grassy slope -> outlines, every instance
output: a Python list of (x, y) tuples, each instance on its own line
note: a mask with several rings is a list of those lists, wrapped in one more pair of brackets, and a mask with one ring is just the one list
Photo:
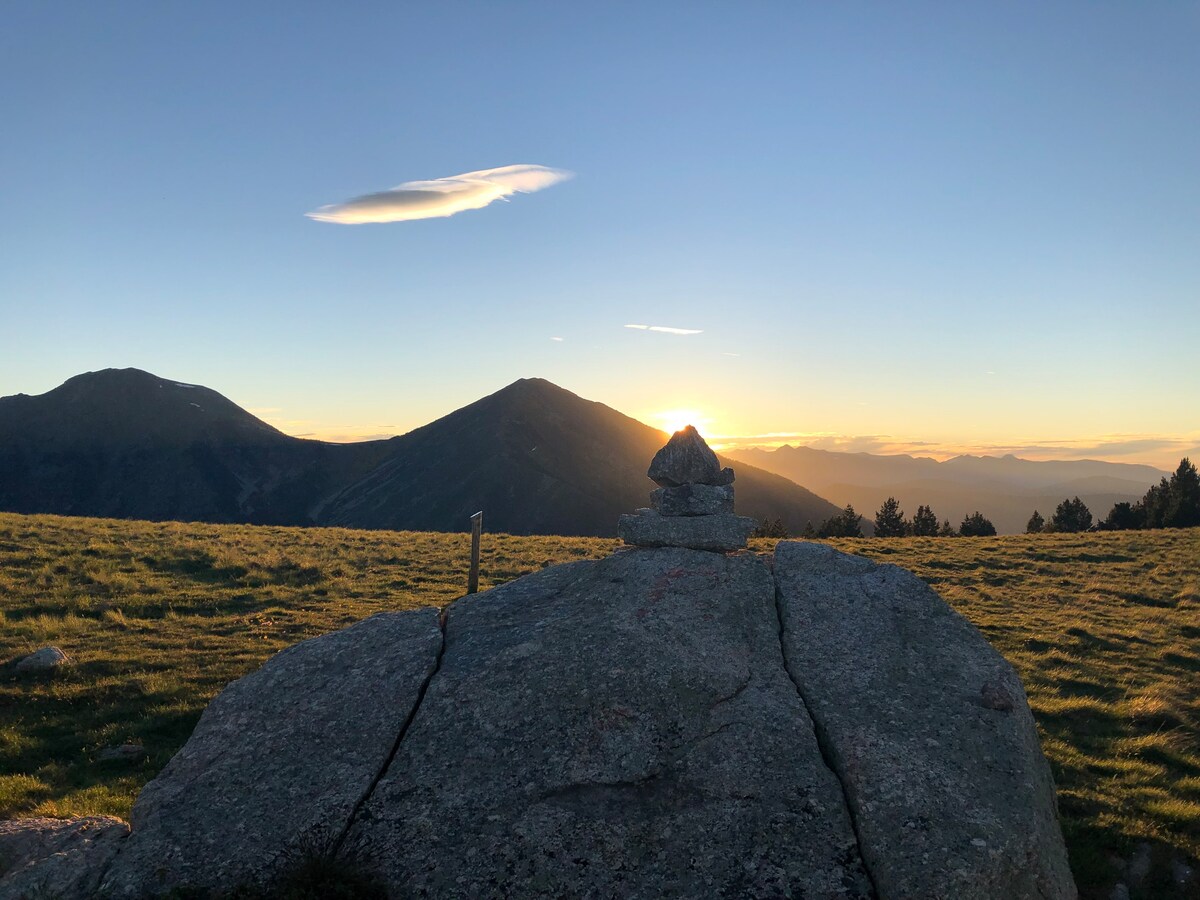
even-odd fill
[[(205, 704), (220, 688), (290, 643), (337, 628), (377, 611), (445, 603), (462, 593), (469, 541), (465, 535), (134, 522), (0, 514), (0, 661), (53, 642), (78, 662), (53, 676), (19, 678), (8, 669), (0, 670), (0, 815), (106, 813), (127, 816), (134, 796), (185, 740)], [(994, 538), (835, 541), (841, 548), (908, 567), (930, 583), (1016, 666), (1025, 682), (1058, 783), (1064, 827), (1081, 887), (1111, 882), (1110, 855), (1128, 855), (1131, 840), (1146, 839), (1160, 856), (1176, 850), (1200, 856), (1200, 529), (1143, 533), (1028, 536)], [(556, 562), (605, 555), (616, 543), (598, 539), (489, 535), (484, 538), (482, 586), (488, 587)], [(98, 750), (125, 741), (142, 742), (149, 754), (141, 764), (98, 763)]]

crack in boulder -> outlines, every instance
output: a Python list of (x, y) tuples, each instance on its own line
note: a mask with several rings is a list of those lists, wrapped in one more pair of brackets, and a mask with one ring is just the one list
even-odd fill
[(430, 685), (441, 668), (447, 645), (446, 632), (451, 603), (440, 611), (437, 620), (441, 635), (441, 639), (433, 666), (421, 685), (407, 717), (398, 732), (393, 746), (372, 780), (349, 814), (343, 827), (331, 846), (331, 855), (335, 857), (341, 853), (347, 837), (360, 812), (370, 798), (390, 767), (397, 754), (421, 707)]
[(841, 790), (844, 805), (855, 837), (862, 869), (871, 886), (873, 896), (877, 899), (881, 896), (876, 878), (867, 861), (861, 826), (845, 780), (845, 773), (840, 770), (828, 734), (823, 726), (800, 681), (794, 673), (789, 662), (785, 631), (781, 590), (776, 579), (772, 576), (775, 609), (778, 621), (778, 634), (784, 671), (796, 690), (797, 695), (813, 724), (814, 736), (823, 761), (838, 783)]

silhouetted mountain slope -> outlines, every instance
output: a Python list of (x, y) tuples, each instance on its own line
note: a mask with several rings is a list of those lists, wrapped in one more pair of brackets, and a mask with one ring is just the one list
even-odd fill
[(866, 518), (872, 518), (886, 497), (895, 496), (909, 517), (920, 503), (931, 506), (940, 519), (949, 518), (956, 528), (964, 516), (978, 510), (992, 520), (1000, 533), (1022, 533), (1034, 508), (1049, 520), (1059, 502), (1077, 495), (1087, 504), (1096, 518), (1101, 520), (1116, 501), (1135, 501), (1165, 474), (1152, 467), (1091, 460), (1067, 461), (1030, 461), (1009, 455), (1001, 457), (959, 456), (943, 462), (921, 457), (826, 451), (807, 447), (784, 446), (773, 451), (757, 449), (734, 452), (731, 457), (801, 482), (838, 504), (852, 503)]
[(203, 386), (173, 382), (133, 368), (104, 370), (75, 376), (45, 394), (33, 397), (22, 394), (0, 398), (0, 432), (6, 443), (17, 442), (30, 446), (85, 447), (89, 449), (140, 446), (185, 446), (196, 442), (229, 443), (245, 446), (286, 443), (292, 439), (248, 413), (218, 393)]
[(385, 441), (366, 445), (340, 445), (300, 440), (283, 434), (208, 388), (174, 382), (135, 369), (109, 370), (77, 376), (44, 395), (0, 397), (0, 508), (11, 511), (120, 517), (276, 524), (307, 524), (316, 498), (334, 492), (375, 465), (386, 453)]
[[(614, 535), (618, 514), (647, 504), (652, 484), (644, 475), (651, 456), (667, 438), (663, 433), (539, 379), (524, 380), (397, 439), (336, 445), (286, 436), (215, 392), (127, 368), (79, 375), (44, 395), (0, 397), (0, 509), (19, 512), (274, 524), (330, 524), (374, 528), (462, 530), (472, 512), (484, 508), (490, 532)], [(759, 517), (780, 517), (795, 530), (837, 512), (829, 503), (786, 479), (739, 464), (737, 485), (738, 511)]]
[[(585, 400), (542, 379), (525, 379), (395, 440), (391, 455), (375, 471), (331, 500), (319, 513), (319, 522), (364, 527), (460, 530), (474, 511), (484, 509), (487, 529), (512, 533), (613, 535), (619, 514), (647, 505), (652, 484), (645, 474), (650, 459), (668, 436), (600, 403)], [(737, 466), (737, 511), (761, 518), (778, 516), (798, 531), (809, 519), (817, 523), (838, 511), (832, 505), (794, 483), (746, 465)]]

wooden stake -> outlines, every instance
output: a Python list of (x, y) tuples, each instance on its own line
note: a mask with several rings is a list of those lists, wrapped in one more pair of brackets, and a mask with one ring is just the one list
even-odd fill
[(480, 547), (483, 511), (479, 511), (471, 516), (471, 552), (470, 567), (467, 593), (472, 594), (478, 592), (479, 577)]

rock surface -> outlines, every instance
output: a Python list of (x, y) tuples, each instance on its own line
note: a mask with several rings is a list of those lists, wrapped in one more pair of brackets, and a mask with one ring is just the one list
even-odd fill
[(162, 894), (176, 887), (213, 888), (269, 878), (298, 853), (328, 847), (340, 838), (352, 815), (388, 761), (397, 738), (440, 656), (442, 639), (437, 610), (376, 615), (340, 631), (301, 643), (277, 654), (258, 671), (231, 684), (209, 705), (186, 745), (140, 794), (132, 810), (133, 833), (104, 878), (103, 890), (115, 898)]
[(652, 508), (663, 516), (688, 516), (734, 514), (734, 491), (732, 485), (685, 484), (677, 487), (661, 487), (651, 492)]
[(90, 898), (96, 895), (99, 879), (129, 832), (129, 826), (120, 819), (104, 816), (72, 819), (32, 818), (0, 821), (0, 897), (4, 900), (23, 900), (37, 898)]
[(15, 671), (19, 673), (27, 673), (47, 671), (69, 663), (69, 658), (59, 647), (49, 646), (40, 649), (18, 661), (15, 666)]
[(806, 700), (827, 757), (843, 781), (866, 861), (881, 897), (1009, 898), (1067, 898), (1076, 896), (1056, 815), (1054, 787), (1022, 685), (1011, 667), (974, 628), (911, 572), (838, 552), (821, 544), (784, 542), (776, 546), (775, 567), (787, 666)]
[(136, 801), (130, 838), (116, 822), (84, 841), (74, 822), (0, 837), (16, 868), (0, 878), (0, 898), (25, 897), (14, 885), (55, 884), (62, 898), (163, 896), (173, 890), (221, 890), (270, 877), (299, 853), (340, 848), (384, 881), (395, 896), (453, 897), (992, 898), (1071, 900), (1075, 895), (1055, 814), (1053, 787), (1023, 691), (1014, 673), (975, 630), (910, 573), (815, 545), (784, 542), (773, 559), (672, 549), (638, 549), (552, 568), (453, 604), (440, 622), (433, 610), (383, 615), (288, 649), (214, 699), (187, 745)]
[(98, 753), (96, 759), (101, 762), (114, 762), (131, 763), (138, 762), (145, 758), (146, 752), (143, 745), (139, 744), (128, 743), (102, 749)]
[(667, 443), (653, 457), (647, 473), (649, 478), (661, 486), (678, 486), (691, 483), (704, 484), (727, 484), (732, 482), (732, 469), (722, 470), (717, 457), (693, 426), (689, 425), (674, 433)]
[(761, 559), (673, 549), (620, 553), (601, 561), (567, 565), (458, 602), (448, 612), (445, 659), (399, 751), (347, 840), (409, 897), (867, 897), (869, 893), (838, 783), (821, 759), (807, 714), (783, 668), (770, 572)]
[(678, 516), (644, 515), (622, 515), (618, 522), (618, 536), (627, 543), (640, 547), (675, 547), (722, 552), (745, 548), (750, 533), (758, 526), (754, 519), (733, 515)]

